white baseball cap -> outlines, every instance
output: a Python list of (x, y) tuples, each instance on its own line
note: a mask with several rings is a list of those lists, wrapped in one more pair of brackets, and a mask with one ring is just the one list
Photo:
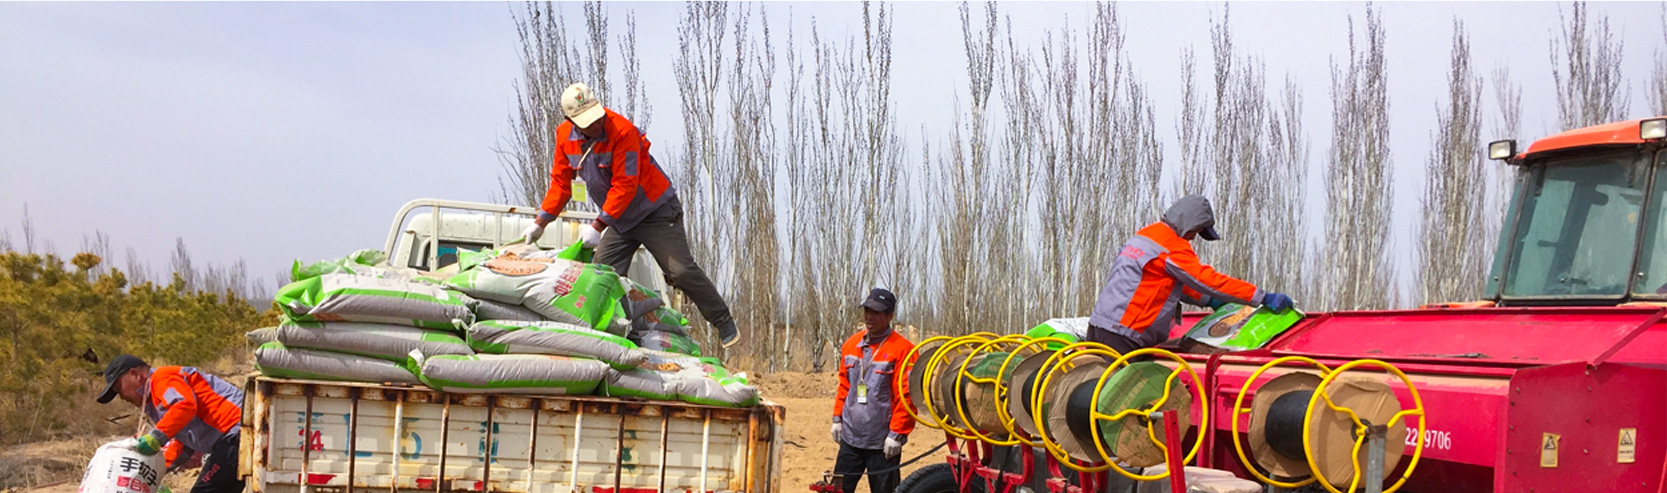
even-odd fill
[(588, 127), (605, 115), (605, 110), (591, 89), (585, 83), (573, 83), (563, 91), (560, 104), (563, 112), (568, 119), (572, 120), (574, 124), (581, 128)]

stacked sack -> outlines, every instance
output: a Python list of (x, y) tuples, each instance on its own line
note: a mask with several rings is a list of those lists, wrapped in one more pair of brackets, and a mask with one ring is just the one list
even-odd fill
[(254, 350), (257, 369), (267, 375), (289, 378), (419, 384), (420, 380), (409, 356), (414, 350), (424, 354), (472, 355), (460, 329), (473, 321), (473, 298), (400, 270), (369, 265), (383, 260), (379, 252), (361, 251), (344, 259), (320, 262), (304, 266), (297, 262), (292, 271), (293, 282), (279, 290), (274, 301), (284, 316), (278, 327), (251, 332), (249, 340), (260, 345)]
[[(561, 395), (592, 394), (684, 401), (708, 405), (747, 406), (758, 403), (757, 392), (742, 374), (732, 374), (713, 358), (697, 358), (699, 350), (687, 336), (687, 319), (666, 304), (656, 292), (619, 276), (607, 265), (586, 263), (591, 253), (577, 244), (564, 251), (542, 251), (525, 246), (496, 251), (460, 252), (456, 273), (439, 282), (421, 277), (420, 273), (370, 265), (384, 261), (377, 252), (362, 251), (343, 259), (296, 266), (292, 273), (299, 280), (281, 290), (275, 301), (286, 315), (282, 325), (249, 333), (260, 372), (277, 377), (415, 384), (420, 383), (444, 392)], [(667, 352), (639, 348), (638, 340), (652, 345)]]
[(716, 358), (699, 358), (682, 354), (642, 349), (643, 362), (629, 369), (609, 369), (602, 395), (621, 397), (633, 397), (657, 400), (679, 400), (697, 404), (719, 406), (751, 406), (757, 404), (759, 399), (757, 389), (749, 384), (744, 373), (730, 373)]

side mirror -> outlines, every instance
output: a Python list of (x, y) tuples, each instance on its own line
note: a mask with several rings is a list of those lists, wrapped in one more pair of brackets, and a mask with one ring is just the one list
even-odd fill
[(1488, 150), (1489, 159), (1496, 160), (1508, 160), (1514, 157), (1517, 153), (1515, 140), (1506, 139), (1489, 143)]

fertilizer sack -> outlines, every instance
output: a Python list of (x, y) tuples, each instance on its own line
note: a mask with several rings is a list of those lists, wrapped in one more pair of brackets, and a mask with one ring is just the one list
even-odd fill
[(470, 356), (445, 355), (429, 357), (418, 355), (422, 382), (440, 391), (463, 393), (511, 393), (561, 395), (580, 395), (592, 393), (604, 377), (609, 365), (598, 360), (563, 356), (519, 354), (507, 355), (482, 354)]
[(595, 358), (618, 368), (630, 368), (641, 362), (643, 357), (636, 349), (636, 345), (626, 338), (581, 326), (551, 322), (521, 321), (485, 321), (472, 324), (467, 331), (470, 346), (479, 353), (500, 354), (543, 354)]
[(587, 264), (555, 258), (523, 257), (511, 252), (505, 253), (448, 279), (448, 284), (472, 296), (508, 303), (519, 303), (551, 320), (566, 321), (576, 318), (580, 324), (599, 330), (608, 330), (619, 315), (619, 301), (625, 294), (617, 274), (607, 265)]
[[(492, 320), (531, 321), (538, 321), (547, 320), (544, 316), (516, 303), (506, 303), (483, 298), (477, 300), (474, 312), (477, 321)], [(580, 322), (575, 316), (565, 323), (576, 323)]]
[(675, 353), (697, 357), (702, 356), (699, 347), (686, 333), (656, 330), (643, 330), (633, 329), (628, 337), (628, 339), (642, 349)]
[(1276, 313), (1268, 309), (1229, 303), (1195, 323), (1185, 334), (1182, 344), (1184, 348), (1201, 353), (1212, 353), (1247, 350), (1261, 348), (1303, 319), (1305, 314), (1293, 308), (1282, 313)]
[(731, 373), (714, 358), (699, 358), (681, 354), (643, 350), (644, 361), (632, 370), (611, 372), (606, 392), (616, 395), (663, 399), (666, 394), (675, 394), (676, 399), (697, 404), (719, 406), (751, 406), (759, 401), (756, 387), (751, 386), (744, 374)]
[(627, 278), (622, 278), (621, 281), (626, 289), (625, 297), (620, 301), (625, 318), (630, 320), (632, 330), (648, 331), (653, 330), (675, 333), (687, 337), (688, 319), (680, 312), (670, 306), (660, 294)]
[(331, 322), (348, 321), (395, 324), (454, 331), (459, 325), (472, 322), (473, 316), (470, 306), (474, 301), (467, 296), (434, 285), (402, 279), (388, 279), (356, 274), (333, 273), (292, 283), (281, 289), (274, 300), (287, 317), (298, 322)]
[(136, 450), (137, 440), (133, 438), (126, 438), (104, 444), (98, 448), (85, 470), (79, 489), (80, 493), (156, 493), (160, 484), (160, 479), (164, 472), (164, 454), (159, 453), (148, 456), (141, 454)]
[(411, 351), (416, 350), (429, 355), (451, 354), (462, 355), (474, 354), (465, 340), (454, 333), (396, 325), (352, 322), (323, 322), (301, 323), (290, 322), (280, 326), (277, 331), (277, 341), (290, 348), (315, 349), (372, 357), (401, 363), (407, 360)]
[[(1072, 343), (1087, 340), (1088, 318), (1083, 317), (1079, 318), (1056, 318), (1048, 320), (1027, 331), (1024, 335), (1034, 338), (1054, 337), (1064, 340), (1068, 343)], [(1058, 344), (1047, 344), (1049, 349), (1057, 349)]]
[(277, 335), (278, 327), (263, 327), (246, 332), (245, 338), (248, 345), (252, 347), (258, 347), (269, 342), (273, 342), (277, 340)]
[(282, 378), (319, 380), (414, 384), (421, 382), (406, 365), (370, 357), (325, 351), (285, 347), (282, 343), (274, 342), (265, 344), (255, 350), (255, 361), (257, 370), (264, 375)]
[(415, 277), (410, 273), (382, 266), (388, 258), (380, 250), (362, 249), (342, 258), (323, 260), (305, 265), (299, 260), (294, 261), (291, 271), (291, 279), (295, 281), (303, 280), (333, 273), (342, 273), (368, 275), (380, 278), (402, 279)]

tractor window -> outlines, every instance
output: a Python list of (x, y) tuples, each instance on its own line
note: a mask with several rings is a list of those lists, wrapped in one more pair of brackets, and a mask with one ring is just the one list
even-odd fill
[(1534, 166), (1529, 183), (1521, 189), (1521, 223), (1516, 230), (1504, 297), (1562, 296), (1567, 297), (1597, 296), (1618, 298), (1626, 293), (1638, 232), (1646, 178), (1634, 152), (1569, 158)]
[(1651, 297), (1658, 296), (1667, 298), (1667, 152), (1661, 152), (1657, 159), (1654, 183), (1654, 195), (1651, 199), (1652, 211), (1646, 216), (1648, 225), (1637, 275), (1640, 281), (1634, 286), (1634, 294)]

